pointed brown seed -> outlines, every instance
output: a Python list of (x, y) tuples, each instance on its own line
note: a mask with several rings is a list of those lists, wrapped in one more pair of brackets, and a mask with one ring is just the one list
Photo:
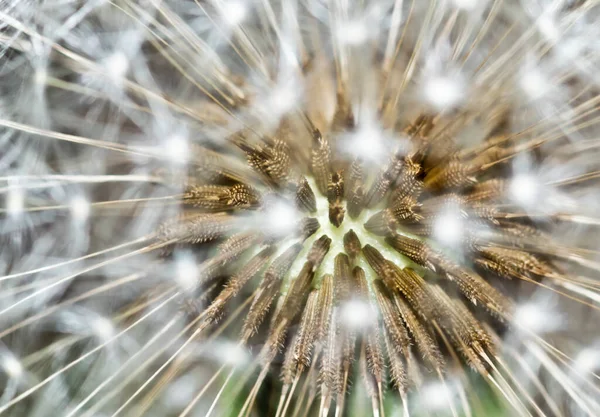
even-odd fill
[(329, 219), (330, 223), (334, 225), (337, 229), (341, 225), (344, 219), (345, 214), (345, 210), (341, 203), (330, 203), (329, 208)]
[(394, 202), (398, 200), (411, 197), (414, 199), (418, 198), (423, 188), (423, 182), (417, 179), (417, 176), (421, 171), (421, 166), (408, 157), (404, 158), (404, 163), (400, 172), (393, 184), (393, 189), (390, 200)]
[(212, 150), (202, 147), (194, 147), (193, 152), (193, 159), (194, 163), (192, 177), (198, 180), (203, 180), (207, 182), (216, 182), (225, 179), (241, 183), (256, 179), (258, 177), (246, 164), (242, 164), (235, 159), (225, 157)]
[(407, 196), (402, 198), (395, 200), (390, 207), (391, 212), (396, 220), (399, 222), (408, 223), (416, 223), (421, 222), (424, 218), (423, 216), (417, 213), (417, 211), (421, 206), (413, 196)]
[(553, 272), (549, 267), (533, 255), (524, 251), (494, 247), (483, 247), (478, 249), (483, 258), (476, 258), (475, 262), (480, 265), (497, 274), (509, 278), (517, 278), (530, 275), (548, 276)]
[(233, 186), (204, 185), (190, 187), (184, 194), (181, 201), (185, 204), (189, 204), (195, 207), (203, 208), (209, 210), (225, 210), (229, 209), (251, 207), (257, 205), (259, 201), (258, 193), (250, 187), (244, 184), (237, 184)]
[(213, 214), (188, 214), (177, 219), (165, 222), (159, 228), (157, 232), (157, 239), (162, 242), (175, 240), (174, 244), (194, 244), (207, 242), (218, 238), (231, 231), (237, 226), (234, 217), (230, 216), (225, 213), (215, 213)]
[(351, 270), (347, 254), (339, 253), (334, 260), (334, 279), (336, 290), (336, 300), (339, 302), (344, 302), (349, 300), (351, 295)]
[(259, 240), (259, 236), (255, 235), (253, 236), (245, 233), (241, 233), (226, 240), (223, 244), (219, 246), (217, 254), (207, 259), (200, 267), (199, 276), (200, 281), (206, 281), (215, 278), (224, 266), (238, 258), (247, 250)]
[(471, 191), (466, 196), (467, 201), (472, 203), (476, 202), (480, 202), (492, 200), (496, 200), (502, 196), (506, 189), (506, 181), (502, 179), (492, 179), (479, 183), (472, 187)]
[(327, 187), (327, 198), (329, 203), (339, 203), (343, 201), (344, 195), (344, 179), (342, 171), (338, 171), (333, 173)]
[(410, 346), (410, 340), (408, 333), (402, 320), (387, 289), (381, 280), (375, 280), (373, 287), (374, 291), (381, 315), (387, 331), (389, 334), (393, 342), (394, 352), (399, 353), (406, 354)]
[(313, 243), (306, 257), (307, 260), (297, 277), (292, 280), (291, 285), (273, 321), (272, 330), (283, 322), (288, 322), (292, 320), (300, 309), (309, 290), (313, 280), (315, 272), (319, 267), (322, 261), (329, 250), (331, 239), (324, 235)]
[(337, 395), (341, 388), (341, 374), (342, 370), (341, 357), (341, 346), (338, 325), (338, 310), (334, 307), (331, 317), (331, 321), (324, 343), (325, 344), (319, 374), (321, 382), (321, 394), (325, 401), (330, 401), (332, 397)]
[(385, 280), (390, 278), (390, 274), (391, 272), (388, 267), (388, 262), (379, 251), (372, 246), (368, 244), (363, 247), (362, 252), (365, 258), (371, 267), (380, 278), (385, 281)]
[(351, 192), (349, 198), (347, 202), (348, 213), (351, 218), (355, 219), (359, 216), (361, 212), (364, 207), (364, 190), (362, 186), (363, 185), (359, 185)]
[(307, 212), (312, 213), (316, 212), (316, 199), (315, 195), (308, 182), (303, 176), (296, 191), (295, 202), (296, 200), (296, 205), (299, 209)]
[(484, 306), (492, 313), (499, 317), (508, 312), (512, 309), (510, 301), (479, 275), (456, 264), (442, 255), (433, 251), (429, 258), (436, 268), (446, 276), (450, 280), (456, 283), (462, 294), (470, 300), (475, 305), (479, 304)]
[(424, 183), (427, 188), (434, 190), (441, 190), (451, 188), (462, 187), (472, 185), (476, 183), (476, 181), (470, 174), (470, 168), (460, 161), (455, 159), (451, 159), (448, 162), (437, 165), (426, 175)]
[(346, 185), (347, 190), (352, 192), (356, 187), (364, 185), (363, 183), (364, 179), (364, 170), (360, 158), (355, 158), (351, 165), (349, 170), (347, 174)]
[(314, 344), (318, 331), (319, 305), (318, 307), (319, 294), (318, 290), (313, 290), (309, 295), (304, 308), (299, 328), (291, 348), (293, 352), (293, 361), (297, 373), (301, 373), (305, 369), (310, 366), (311, 360), (311, 356)]
[(386, 238), (386, 242), (399, 253), (407, 257), (417, 264), (435, 270), (434, 266), (428, 261), (429, 251), (428, 246), (419, 240), (407, 237), (399, 234), (394, 235)]
[(376, 213), (370, 217), (364, 225), (365, 229), (370, 232), (377, 235), (382, 236), (392, 235), (397, 227), (396, 221), (389, 209), (385, 209)]
[(337, 98), (336, 110), (333, 117), (331, 128), (332, 132), (342, 131), (346, 131), (353, 128), (355, 124), (354, 116), (352, 110), (352, 108), (349, 102), (346, 98), (344, 94), (338, 93)]
[(329, 250), (332, 241), (327, 235), (323, 235), (314, 242), (306, 258), (313, 266), (313, 272), (319, 267), (323, 259)]
[[(438, 318), (438, 315), (435, 308), (435, 301), (429, 290), (429, 287), (424, 279), (414, 271), (408, 268), (401, 269), (392, 264), (388, 264), (388, 269), (393, 272), (382, 277), (382, 281), (392, 294), (400, 293), (403, 297), (420, 317), (425, 321)], [(397, 301), (395, 305), (400, 305)]]
[(313, 133), (313, 140), (311, 156), (311, 169), (315, 179), (318, 188), (322, 195), (327, 195), (327, 188), (330, 176), (330, 161), (331, 151), (329, 141), (321, 135), (321, 132), (316, 128)]
[(370, 188), (365, 198), (365, 203), (366, 207), (373, 207), (381, 201), (390, 189), (393, 184), (395, 184), (404, 168), (405, 163), (403, 157), (399, 154), (391, 157), (387, 164), (379, 173)]
[(350, 257), (350, 261), (353, 262), (360, 253), (361, 249), (361, 244), (359, 239), (355, 232), (351, 229), (344, 235), (343, 239), (344, 247), (345, 251), (348, 255)]
[[(234, 254), (240, 253), (248, 248), (252, 245), (256, 244), (260, 239), (257, 234), (252, 232), (248, 233), (239, 233), (232, 236), (219, 245), (217, 249), (219, 255)], [(234, 259), (233, 258), (226, 258), (228, 259)]]
[(304, 240), (311, 236), (320, 228), (320, 224), (316, 218), (304, 218), (300, 220), (298, 230), (299, 228), (300, 235)]
[(252, 168), (261, 173), (272, 183), (279, 186), (284, 185), (291, 177), (292, 172), (289, 146), (284, 142), (280, 140), (275, 140), (272, 145), (258, 145), (247, 151), (247, 157), (248, 163)]
[(238, 272), (229, 279), (225, 287), (206, 310), (207, 321), (214, 323), (219, 319), (227, 302), (232, 298), (236, 296), (243, 286), (257, 274), (266, 264), (275, 251), (275, 246), (269, 246), (253, 257), (237, 271)]
[(254, 335), (268, 311), (272, 302), (276, 295), (279, 288), (280, 281), (288, 271), (294, 261), (302, 248), (302, 244), (295, 244), (289, 248), (275, 259), (268, 268), (264, 275), (263, 279), (254, 298), (249, 311), (244, 322), (241, 339), (245, 342)]
[(329, 274), (322, 276), (321, 285), (319, 289), (319, 298), (318, 302), (319, 310), (319, 324), (318, 337), (322, 344), (327, 336), (331, 322), (331, 316), (334, 306), (335, 289), (333, 275)]
[(408, 379), (406, 369), (401, 357), (394, 349), (393, 343), (391, 341), (388, 333), (384, 333), (384, 340), (389, 366), (389, 370), (392, 383), (402, 396), (408, 391)]
[(264, 267), (275, 252), (276, 246), (272, 245), (267, 247), (254, 256), (239, 269), (228, 281), (225, 287), (225, 289), (235, 295), (239, 292), (243, 285), (255, 276)]
[(439, 311), (439, 317), (438, 321), (442, 326), (457, 350), (462, 353), (467, 362), (476, 369), (484, 366), (476, 352), (478, 348), (484, 348), (489, 345), (491, 346), (491, 338), (472, 315), (464, 306), (462, 302), (456, 302), (449, 298), (443, 289), (437, 286), (430, 286), (431, 293), (435, 297), (437, 308)]
[[(366, 376), (368, 379), (373, 378), (375, 388), (372, 396), (377, 397), (379, 392), (378, 388), (382, 386), (384, 363), (380, 339), (379, 337), (380, 333), (379, 325), (376, 321), (374, 324), (366, 329), (366, 339), (364, 342), (364, 354), (368, 371)], [(369, 298), (368, 286), (365, 274), (363, 269), (359, 267), (355, 267), (352, 272), (353, 279), (356, 284), (357, 293), (362, 301), (368, 303), (370, 316), (376, 318), (375, 310)]]
[(398, 294), (395, 294), (394, 300), (402, 318), (417, 344), (417, 347), (424, 361), (435, 370), (443, 370), (445, 365), (442, 355), (436, 342), (426, 329), (424, 325), (421, 323), (402, 297)]
[(332, 174), (331, 178), (328, 184), (327, 195), (329, 206), (329, 220), (335, 227), (339, 227), (343, 221), (345, 213), (345, 210), (342, 204), (344, 196), (344, 186), (343, 173), (339, 171)]

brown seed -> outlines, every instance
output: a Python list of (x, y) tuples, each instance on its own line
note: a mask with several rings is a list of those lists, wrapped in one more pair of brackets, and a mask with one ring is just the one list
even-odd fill
[(176, 244), (194, 244), (207, 242), (218, 238), (231, 231), (237, 226), (234, 217), (222, 212), (211, 214), (187, 214), (176, 219), (163, 223), (159, 228), (157, 232), (157, 239), (162, 242), (175, 241)]
[(332, 174), (327, 188), (327, 199), (330, 204), (335, 203), (342, 203), (344, 196), (344, 182), (343, 171), (337, 171)]
[(397, 227), (397, 223), (393, 215), (389, 209), (385, 209), (376, 213), (370, 217), (364, 225), (365, 229), (370, 232), (377, 235), (381, 236), (385, 236), (392, 235), (395, 231)]
[(330, 203), (329, 207), (329, 211), (328, 215), (330, 223), (334, 225), (337, 229), (341, 225), (344, 219), (345, 214), (345, 210), (342, 205), (343, 204), (337, 203)]
[(233, 186), (204, 185), (190, 187), (184, 194), (182, 201), (185, 204), (189, 204), (193, 206), (209, 210), (225, 210), (237, 208), (246, 208), (256, 206), (259, 201), (258, 193), (250, 187), (244, 184), (237, 184)]
[(316, 218), (311, 218), (307, 217), (300, 220), (298, 229), (302, 238), (306, 239), (311, 236), (320, 228), (320, 224)]
[(350, 258), (350, 262), (354, 262), (356, 258), (360, 253), (361, 249), (361, 244), (359, 239), (355, 232), (351, 229), (343, 236), (344, 249)]
[(330, 163), (331, 151), (329, 141), (321, 135), (321, 132), (316, 128), (313, 133), (313, 142), (311, 156), (311, 169), (315, 179), (318, 188), (322, 195), (327, 195), (327, 189), (330, 177)]
[(348, 214), (352, 219), (356, 219), (360, 214), (364, 207), (364, 190), (362, 186), (363, 185), (359, 185), (354, 188), (351, 192), (349, 198), (347, 202)]
[(307, 212), (312, 213), (316, 212), (316, 199), (315, 195), (308, 182), (303, 176), (296, 191), (295, 202), (296, 200), (296, 205), (299, 209)]
[(451, 159), (445, 163), (441, 163), (435, 166), (432, 170), (428, 172), (425, 178), (424, 183), (427, 188), (434, 190), (442, 190), (452, 188), (463, 187), (475, 184), (476, 180), (470, 175), (471, 167), (467, 166), (463, 162), (456, 159)]
[(302, 248), (302, 244), (295, 244), (289, 248), (275, 259), (267, 269), (252, 303), (243, 325), (241, 338), (243, 342), (247, 342), (247, 340), (255, 334), (268, 311), (277, 293), (279, 287), (280, 281), (288, 271), (294, 261)]

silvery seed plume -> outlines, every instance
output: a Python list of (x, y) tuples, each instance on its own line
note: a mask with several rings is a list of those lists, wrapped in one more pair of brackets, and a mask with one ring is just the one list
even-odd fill
[(600, 264), (598, 260), (600, 149), (600, 3), (594, 0), (280, 0), (3, 0), (0, 11), (0, 416), (290, 416), (600, 416)]

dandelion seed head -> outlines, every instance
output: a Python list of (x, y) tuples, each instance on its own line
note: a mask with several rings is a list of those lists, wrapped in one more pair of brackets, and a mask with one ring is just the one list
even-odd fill
[[(132, 1), (115, 7), (105, 2), (13, 2), (0, 11), (0, 90), (2, 94), (0, 180), (0, 271), (0, 315), (10, 322), (2, 330), (2, 341), (22, 362), (0, 350), (0, 370), (20, 377), (1, 397), (0, 414), (69, 407), (70, 415), (197, 415), (214, 412), (296, 414), (320, 407), (344, 416), (356, 396), (366, 396), (375, 416), (390, 408), (407, 415), (414, 408), (434, 413), (473, 414), (470, 401), (501, 404), (504, 415), (528, 414), (572, 403), (573, 414), (600, 415), (600, 402), (574, 376), (598, 368), (588, 317), (598, 298), (596, 246), (598, 169), (598, 102), (597, 5), (592, 2), (378, 1), (373, 2), (308, 0), (300, 2), (217, 0), (208, 2)], [(524, 379), (511, 354), (538, 358)], [(460, 384), (468, 367), (470, 384)], [(478, 397), (489, 391), (493, 401)]]

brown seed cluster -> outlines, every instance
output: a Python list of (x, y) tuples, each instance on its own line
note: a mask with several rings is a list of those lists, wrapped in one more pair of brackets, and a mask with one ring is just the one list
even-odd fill
[[(281, 374), (283, 387), (281, 408), (299, 378), (317, 377), (323, 411), (334, 403), (343, 408), (351, 375), (359, 369), (374, 407), (379, 408), (390, 383), (403, 399), (411, 387), (421, 385), (430, 371), (441, 378), (458, 358), (484, 376), (489, 372), (489, 358), (495, 356), (497, 333), (511, 318), (513, 302), (481, 274), (534, 281), (559, 275), (551, 261), (526, 250), (541, 233), (526, 222), (510, 220), (496, 209), (506, 190), (506, 181), (495, 163), (522, 150), (514, 140), (502, 134), (490, 135), (483, 143), (469, 149), (458, 149), (441, 134), (432, 117), (424, 115), (398, 131), (410, 138), (411, 150), (399, 145), (382, 164), (374, 166), (357, 157), (350, 160), (335, 153), (336, 130), (353, 130), (353, 123), (334, 123), (329, 132), (323, 133), (305, 116), (289, 116), (270, 138), (257, 138), (250, 132), (237, 133), (229, 140), (245, 157), (247, 165), (259, 176), (258, 180), (232, 175), (213, 158), (211, 181), (189, 187), (182, 198), (186, 215), (162, 227), (160, 239), (179, 243), (222, 242), (215, 257), (205, 263), (202, 280), (211, 280), (225, 263), (234, 264), (236, 271), (206, 310), (205, 325), (218, 322), (228, 302), (255, 277), (259, 277), (239, 338), (245, 345), (256, 339), (263, 345), (258, 357), (263, 368), (258, 387), (280, 352), (284, 356)], [(271, 235), (267, 227), (240, 231), (240, 219), (260, 217), (268, 224), (272, 199), (285, 199), (298, 210), (292, 234), (284, 236)], [(448, 215), (462, 224), (457, 248), (445, 248), (436, 241), (436, 230)], [(372, 320), (366, 328), (356, 329), (346, 323), (347, 306), (362, 302)], [(334, 258), (332, 271), (322, 264), (327, 256)], [(345, 101), (338, 96), (338, 114)], [(302, 152), (301, 146), (310, 146), (310, 152)], [(319, 207), (326, 203), (326, 214)], [(297, 132), (289, 127), (301, 125)]]

